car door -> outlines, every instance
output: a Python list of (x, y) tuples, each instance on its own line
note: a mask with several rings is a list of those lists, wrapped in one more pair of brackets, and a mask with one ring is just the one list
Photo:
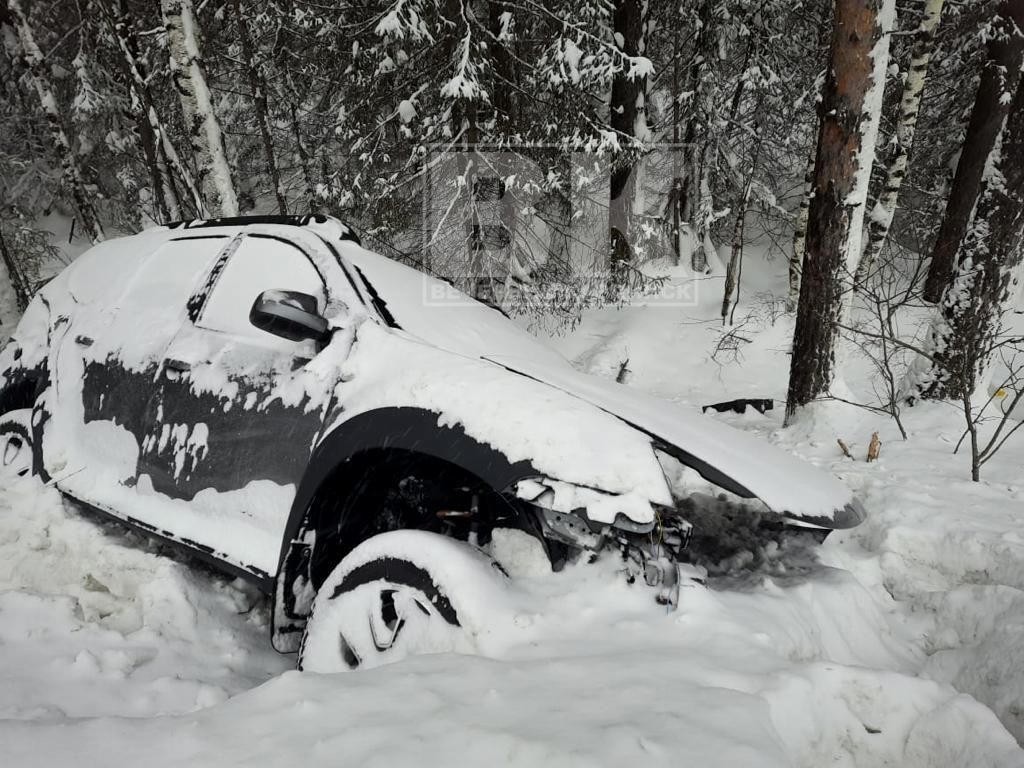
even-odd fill
[(255, 328), (248, 319), (255, 298), (267, 290), (297, 291), (315, 297), (318, 311), (323, 314), (329, 299), (327, 277), (302, 248), (284, 239), (260, 234), (241, 234), (220, 257), (204, 287), (189, 301), (189, 316), (167, 348), (158, 370), (159, 406), (139, 456), (138, 492), (145, 496), (178, 500), (177, 510), (167, 526), (177, 537), (255, 572), (273, 573), (290, 505), (322, 425), (333, 391), (333, 378), (308, 368), (320, 351), (314, 341), (290, 341)]
[(158, 386), (155, 375), (165, 351), (185, 320), (187, 300), (202, 283), (230, 236), (186, 236), (169, 238), (143, 235), (98, 246), (75, 265), (68, 287), (73, 312), (60, 319), (54, 371), (55, 396), (43, 443), (43, 465), (61, 489), (82, 500), (114, 512), (129, 506), (137, 478), (137, 456), (154, 414)]

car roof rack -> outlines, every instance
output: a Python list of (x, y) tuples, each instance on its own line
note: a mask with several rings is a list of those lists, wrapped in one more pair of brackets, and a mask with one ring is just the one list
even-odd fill
[(306, 214), (304, 215), (260, 215), (183, 220), (172, 222), (165, 225), (169, 229), (196, 229), (229, 226), (242, 226), (254, 224), (264, 224), (306, 227), (320, 225), (335, 225), (339, 240), (350, 240), (361, 246), (361, 240), (351, 227), (334, 217), (323, 214)]

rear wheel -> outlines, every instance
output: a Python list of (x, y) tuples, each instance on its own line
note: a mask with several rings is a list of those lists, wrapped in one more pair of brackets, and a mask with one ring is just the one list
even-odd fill
[(353, 550), (337, 567), (318, 592), (298, 657), (301, 670), (327, 672), (376, 667), (418, 654), (454, 652), (478, 653), (490, 627), (488, 619), (496, 614), (505, 597), (507, 576), (492, 559), (467, 543), (423, 531), (395, 531), (374, 536)]
[(33, 454), (31, 423), (32, 409), (20, 409), (3, 414), (0, 418), (0, 479), (8, 480), (30, 474), (32, 470)]

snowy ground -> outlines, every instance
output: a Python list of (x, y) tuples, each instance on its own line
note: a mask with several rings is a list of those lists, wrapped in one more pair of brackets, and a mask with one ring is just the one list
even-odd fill
[[(780, 413), (717, 416), (750, 429), (835, 472), (861, 494), (873, 516), (856, 531), (831, 536), (820, 549), (800, 537), (741, 556), (707, 589), (686, 589), (677, 613), (657, 608), (645, 589), (628, 587), (604, 564), (547, 574), (529, 548), (516, 558), (526, 599), (495, 658), (424, 657), (387, 668), (330, 676), (299, 674), (268, 648), (266, 604), (244, 586), (162, 556), (144, 541), (82, 517), (32, 480), (0, 490), (0, 766), (358, 765), (677, 766), (1024, 766), (1024, 571), (1024, 489), (1020, 477), (1024, 437), (989, 463), (982, 484), (971, 484), (965, 457), (951, 455), (961, 427), (957, 413), (946, 406), (919, 406), (905, 416), (912, 438), (904, 444), (886, 419), (844, 406), (827, 406), (782, 432)], [(752, 341), (737, 355), (708, 359), (720, 333), (711, 319), (721, 283), (706, 280), (698, 308), (641, 307), (593, 313), (573, 334), (554, 343), (586, 369), (612, 376), (629, 357), (629, 384), (696, 405), (744, 396), (783, 397), (790, 323), (766, 298), (749, 299), (738, 315), (757, 310), (741, 334)], [(772, 290), (778, 281), (748, 268), (744, 296)], [(880, 462), (860, 462), (873, 430), (884, 440)], [(835, 437), (847, 441), (858, 461), (842, 458)]]

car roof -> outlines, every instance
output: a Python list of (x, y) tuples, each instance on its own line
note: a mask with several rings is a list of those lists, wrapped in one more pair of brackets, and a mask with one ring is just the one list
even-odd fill
[(223, 227), (240, 227), (258, 224), (301, 227), (312, 229), (332, 240), (346, 240), (361, 244), (359, 236), (349, 225), (334, 217), (323, 214), (305, 214), (303, 215), (258, 215), (184, 220), (172, 222), (157, 229), (178, 230), (190, 230)]

